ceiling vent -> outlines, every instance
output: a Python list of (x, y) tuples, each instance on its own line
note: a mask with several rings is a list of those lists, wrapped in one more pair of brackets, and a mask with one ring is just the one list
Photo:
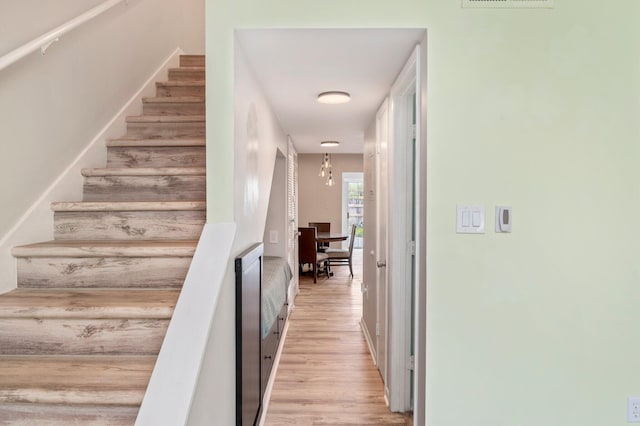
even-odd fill
[(554, 0), (462, 0), (462, 7), (465, 8), (554, 8)]

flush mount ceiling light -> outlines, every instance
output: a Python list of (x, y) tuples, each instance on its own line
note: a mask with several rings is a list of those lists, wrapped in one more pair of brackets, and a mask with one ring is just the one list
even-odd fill
[(335, 147), (340, 145), (340, 143), (339, 141), (335, 141), (327, 140), (328, 141), (323, 141), (319, 144), (323, 147)]
[(324, 92), (319, 94), (317, 98), (318, 102), (328, 104), (340, 104), (349, 102), (351, 97), (349, 93), (341, 91), (330, 91)]

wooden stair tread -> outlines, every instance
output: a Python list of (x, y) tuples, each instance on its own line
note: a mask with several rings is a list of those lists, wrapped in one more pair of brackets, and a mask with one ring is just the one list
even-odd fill
[(173, 97), (162, 96), (158, 97), (143, 97), (143, 102), (148, 103), (204, 103), (206, 98), (195, 96), (179, 96)]
[(11, 254), (16, 257), (190, 257), (194, 254), (197, 241), (193, 240), (145, 240), (113, 241), (101, 240), (97, 241), (83, 240), (55, 240), (44, 242), (14, 247)]
[(140, 405), (156, 360), (156, 356), (0, 356), (0, 402), (14, 403), (19, 402), (56, 403)]
[(126, 120), (128, 124), (129, 123), (179, 123), (200, 122), (204, 123), (206, 121), (206, 117), (203, 115), (138, 115), (136, 116), (128, 116)]
[(52, 202), (51, 209), (56, 212), (99, 212), (134, 211), (206, 211), (206, 201), (163, 201), (141, 202), (115, 202)]
[(170, 319), (172, 315), (179, 294), (178, 290), (155, 290), (89, 289), (74, 290), (62, 289), (47, 290), (31, 289), (16, 289), (0, 296), (0, 318), (90, 318), (94, 319), (103, 318), (137, 318)]
[(107, 147), (175, 147), (198, 146), (204, 147), (206, 142), (205, 138), (116, 138), (106, 142)]
[(157, 168), (135, 167), (125, 167), (121, 168), (86, 168), (81, 170), (82, 176), (87, 177), (120, 176), (182, 176), (186, 175), (195, 176), (202, 176), (206, 175), (206, 169), (203, 167), (163, 167)]

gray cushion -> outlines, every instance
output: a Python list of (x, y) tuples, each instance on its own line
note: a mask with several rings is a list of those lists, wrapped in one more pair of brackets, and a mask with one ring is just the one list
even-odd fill
[(343, 258), (348, 259), (349, 257), (349, 252), (348, 250), (330, 249), (332, 250), (327, 250), (326, 255), (330, 258)]

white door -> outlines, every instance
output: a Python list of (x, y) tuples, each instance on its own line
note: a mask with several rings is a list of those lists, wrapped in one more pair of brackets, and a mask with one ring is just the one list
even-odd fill
[(387, 226), (388, 192), (387, 152), (388, 146), (388, 124), (389, 116), (387, 99), (376, 114), (376, 185), (376, 214), (377, 218), (376, 241), (376, 250), (375, 254), (377, 270), (376, 277), (376, 293), (378, 297), (376, 333), (377, 365), (384, 383), (385, 395), (388, 395), (387, 376), (387, 328), (388, 324), (387, 307), (387, 270), (386, 266), (387, 254)]
[(392, 411), (411, 411), (414, 384), (413, 363), (415, 346), (413, 333), (415, 312), (413, 300), (416, 275), (416, 265), (414, 256), (415, 244), (415, 133), (420, 129), (414, 118), (417, 110), (419, 77), (418, 73), (419, 51), (417, 47), (392, 87), (389, 108), (389, 138), (388, 161), (389, 190), (388, 233), (388, 314), (388, 341), (387, 354), (389, 369), (387, 374), (389, 394), (389, 406)]

